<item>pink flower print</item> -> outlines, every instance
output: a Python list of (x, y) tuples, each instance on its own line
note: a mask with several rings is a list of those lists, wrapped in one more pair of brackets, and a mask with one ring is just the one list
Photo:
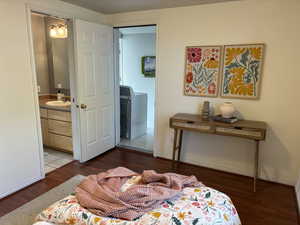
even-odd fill
[(168, 208), (169, 207), (168, 204), (163, 204), (164, 209), (165, 208)]
[(192, 205), (198, 207), (200, 206), (200, 203), (198, 202), (193, 202)]
[(209, 58), (211, 53), (211, 49), (206, 49), (203, 54), (203, 56)]
[(201, 48), (188, 48), (187, 51), (187, 57), (189, 62), (192, 63), (200, 62), (201, 58)]
[(211, 83), (210, 85), (209, 83), (208, 89), (208, 93), (211, 94), (215, 94), (216, 90), (216, 84), (215, 83)]

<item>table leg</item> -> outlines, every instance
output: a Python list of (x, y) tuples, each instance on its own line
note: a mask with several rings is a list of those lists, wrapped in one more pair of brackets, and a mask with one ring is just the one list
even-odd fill
[(254, 192), (256, 192), (256, 185), (258, 176), (259, 166), (259, 142), (258, 140), (254, 141), (256, 142), (255, 157), (254, 176)]
[(176, 129), (174, 129), (174, 134), (173, 147), (173, 151), (172, 162), (172, 166), (174, 169), (175, 159), (176, 161), (175, 155), (176, 157), (175, 153), (176, 153), (177, 144), (178, 130)]
[(181, 151), (182, 147), (182, 142), (183, 134), (183, 130), (180, 130), (179, 137), (178, 153), (178, 160), (177, 158), (178, 162), (180, 162)]

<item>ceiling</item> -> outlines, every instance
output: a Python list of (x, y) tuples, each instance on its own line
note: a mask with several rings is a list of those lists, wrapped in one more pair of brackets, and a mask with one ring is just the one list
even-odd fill
[(61, 0), (75, 5), (77, 5), (89, 9), (102, 13), (107, 14), (135, 11), (144, 10), (156, 9), (177, 7), (194, 5), (205, 4), (220, 2), (233, 1), (238, 1), (236, 0)]

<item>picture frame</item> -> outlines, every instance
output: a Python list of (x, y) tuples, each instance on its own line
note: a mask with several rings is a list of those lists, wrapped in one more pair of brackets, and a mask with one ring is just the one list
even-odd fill
[(219, 79), (221, 71), (221, 65), (223, 50), (223, 46), (219, 45), (213, 46), (187, 46), (185, 50), (185, 64), (184, 87), (184, 95), (189, 96), (212, 97), (217, 97), (219, 90)]
[(141, 69), (142, 73), (145, 77), (154, 78), (156, 74), (156, 56), (143, 56), (141, 60)]
[(224, 58), (222, 66), (221, 89), (221, 93), (220, 94), (222, 98), (229, 98), (252, 99), (259, 99), (261, 86), (263, 67), (264, 61), (265, 47), (265, 43), (259, 43), (255, 44), (246, 44), (224, 45)]

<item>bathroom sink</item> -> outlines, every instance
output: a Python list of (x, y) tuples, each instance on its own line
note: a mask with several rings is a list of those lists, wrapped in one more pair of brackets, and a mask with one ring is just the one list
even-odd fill
[(69, 101), (64, 102), (66, 101), (49, 101), (45, 103), (47, 104), (46, 105), (58, 107), (66, 107), (71, 105), (71, 102)]

